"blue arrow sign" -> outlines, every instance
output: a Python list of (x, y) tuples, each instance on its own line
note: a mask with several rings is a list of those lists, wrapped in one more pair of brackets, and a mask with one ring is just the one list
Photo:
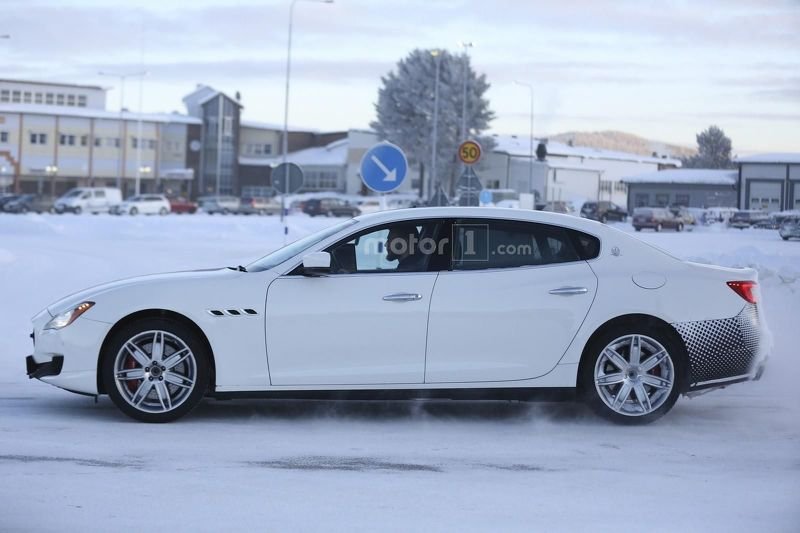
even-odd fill
[(406, 157), (402, 150), (395, 145), (388, 142), (382, 142), (369, 149), (362, 158), (360, 168), (362, 180), (367, 187), (378, 193), (387, 193), (395, 190), (402, 184), (408, 173), (408, 165)]
[(485, 189), (480, 192), (479, 199), (479, 201), (484, 204), (488, 204), (492, 202), (492, 195), (491, 191)]

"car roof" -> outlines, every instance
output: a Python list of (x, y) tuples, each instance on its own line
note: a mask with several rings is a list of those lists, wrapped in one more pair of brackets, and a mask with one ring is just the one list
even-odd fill
[(596, 234), (603, 231), (606, 226), (598, 222), (565, 214), (535, 210), (497, 207), (423, 207), (421, 208), (407, 208), (375, 212), (357, 216), (356, 220), (369, 224), (399, 221), (420, 218), (495, 218), (499, 219), (525, 221), (564, 226)]

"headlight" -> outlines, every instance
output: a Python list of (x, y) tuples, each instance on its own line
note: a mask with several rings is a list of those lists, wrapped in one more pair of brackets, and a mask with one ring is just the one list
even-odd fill
[(45, 330), (51, 329), (54, 330), (59, 330), (69, 325), (73, 322), (80, 316), (91, 308), (94, 304), (94, 302), (83, 302), (75, 308), (62, 313), (56, 316), (49, 321), (47, 323), (44, 327)]

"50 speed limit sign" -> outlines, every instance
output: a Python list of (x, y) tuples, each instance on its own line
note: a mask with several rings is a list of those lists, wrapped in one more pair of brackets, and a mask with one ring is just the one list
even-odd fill
[(477, 142), (470, 140), (464, 142), (459, 146), (458, 153), (459, 158), (465, 165), (472, 165), (478, 162), (481, 156), (482, 152), (481, 146)]

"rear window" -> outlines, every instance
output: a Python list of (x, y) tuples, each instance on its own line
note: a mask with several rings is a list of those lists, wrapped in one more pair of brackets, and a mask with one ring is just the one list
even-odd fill
[(651, 209), (636, 208), (634, 211), (634, 215), (652, 216), (655, 210)]
[(576, 251), (582, 260), (589, 260), (598, 257), (600, 250), (600, 241), (597, 237), (575, 230), (568, 230), (572, 239)]

